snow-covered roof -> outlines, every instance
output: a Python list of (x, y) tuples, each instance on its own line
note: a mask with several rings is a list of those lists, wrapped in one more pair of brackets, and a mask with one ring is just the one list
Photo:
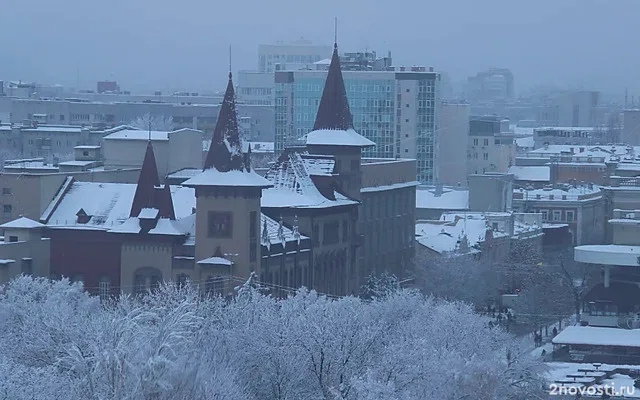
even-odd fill
[(599, 197), (597, 196), (601, 191), (600, 187), (596, 185), (592, 185), (591, 187), (587, 186), (573, 187), (562, 189), (555, 188), (532, 189), (526, 189), (522, 188), (514, 189), (514, 200), (534, 200), (557, 201), (574, 201), (591, 200)]
[(101, 146), (97, 145), (77, 145), (79, 146), (75, 146), (74, 149), (87, 150), (93, 150), (100, 149)]
[(0, 228), (5, 229), (9, 228), (10, 229), (28, 229), (44, 227), (44, 225), (38, 222), (25, 217), (21, 217), (17, 219), (4, 224), (0, 225)]
[[(304, 239), (308, 239), (308, 237), (298, 232), (297, 235), (294, 229), (287, 228), (284, 224), (280, 228), (280, 223), (273, 219), (263, 214), (261, 215), (261, 244), (267, 246), (271, 244), (286, 242), (291, 242)], [(267, 229), (266, 238), (264, 233), (265, 221)]]
[(188, 179), (193, 177), (201, 173), (202, 172), (202, 168), (185, 168), (174, 172), (170, 174), (168, 174), (167, 178), (172, 179)]
[(550, 179), (550, 166), (512, 166), (508, 168), (508, 173), (514, 175), (514, 179), (522, 181), (548, 182)]
[(630, 329), (612, 328), (581, 326), (569, 326), (552, 339), (552, 344), (572, 345), (616, 346), (627, 347), (640, 347), (640, 329)]
[(418, 186), (420, 183), (417, 181), (412, 181), (408, 182), (401, 182), (393, 184), (376, 186), (365, 187), (361, 189), (361, 193), (378, 192), (382, 191), (393, 190), (410, 187)]
[(156, 208), (142, 208), (138, 216), (139, 219), (154, 219), (158, 216), (159, 212), (160, 211)]
[(198, 264), (217, 265), (222, 265), (229, 266), (233, 265), (231, 261), (225, 258), (221, 257), (209, 257), (211, 258), (204, 259), (197, 262)]
[(275, 150), (275, 143), (273, 142), (244, 142), (247, 143), (249, 147), (250, 146), (252, 154), (253, 153), (273, 153)]
[[(149, 230), (148, 234), (155, 235), (184, 236), (190, 235), (190, 232), (184, 229), (183, 225), (179, 221), (175, 221), (165, 218), (159, 218), (154, 228)], [(112, 233), (116, 233), (137, 234), (142, 232), (142, 228), (140, 224), (140, 218), (136, 217), (130, 217), (121, 224), (108, 231)]]
[[(261, 206), (269, 208), (293, 207), (306, 208), (320, 208), (358, 204), (358, 202), (350, 199), (338, 192), (330, 185), (332, 181), (330, 176), (333, 169), (334, 161), (295, 152), (290, 152), (282, 157), (277, 164), (270, 169), (265, 176), (274, 186), (262, 192)], [(329, 180), (326, 187), (319, 188), (311, 176), (322, 176)]]
[(169, 140), (169, 132), (165, 131), (154, 131), (142, 130), (131, 128), (120, 130), (105, 136), (103, 139), (108, 140), (149, 140), (150, 136), (152, 141), (165, 141)]
[(11, 263), (15, 263), (15, 260), (13, 259), (0, 259), (0, 265), (6, 265)]
[(73, 161), (69, 161), (61, 162), (57, 165), (62, 166), (78, 166), (82, 167), (94, 164), (98, 164), (101, 162), (99, 161), (87, 161), (71, 160)]
[(270, 187), (273, 185), (267, 180), (253, 171), (248, 172), (244, 171), (233, 170), (225, 172), (221, 172), (214, 168), (210, 168), (189, 179), (182, 184), (185, 186), (191, 187), (202, 186), (222, 186), (245, 187), (258, 187), (265, 188)]
[[(486, 220), (460, 219), (452, 222), (428, 221), (418, 221), (415, 226), (416, 241), (420, 244), (438, 253), (448, 253), (461, 252), (465, 254), (473, 251), (472, 247), (484, 241), (487, 229)], [(468, 241), (469, 249), (465, 250), (460, 248), (460, 242), (464, 236)]]
[(533, 136), (529, 136), (525, 137), (515, 138), (515, 140), (517, 147), (527, 148), (531, 149), (535, 147), (534, 139)]
[(321, 129), (309, 132), (306, 136), (306, 144), (309, 145), (344, 146), (355, 147), (369, 147), (377, 145), (372, 141), (357, 133), (354, 129), (343, 130)]
[(25, 162), (20, 162), (9, 164), (5, 163), (4, 168), (6, 170), (17, 170), (30, 169), (46, 171), (58, 171), (59, 169), (58, 167), (51, 165), (53, 164), (48, 164), (42, 161), (29, 161)]
[[(55, 227), (110, 230), (126, 221), (129, 217), (136, 188), (136, 184), (85, 182), (74, 182), (60, 195), (55, 198), (42, 216), (42, 220), (46, 220), (46, 226)], [(176, 217), (178, 219), (191, 215), (192, 209), (196, 205), (194, 189), (180, 186), (170, 186)], [(81, 208), (92, 218), (85, 224), (78, 223), (76, 215)]]
[(465, 210), (469, 208), (469, 190), (463, 190), (443, 188), (441, 195), (436, 196), (436, 190), (433, 188), (429, 189), (423, 188), (418, 188), (416, 191), (416, 208), (421, 209), (455, 210)]

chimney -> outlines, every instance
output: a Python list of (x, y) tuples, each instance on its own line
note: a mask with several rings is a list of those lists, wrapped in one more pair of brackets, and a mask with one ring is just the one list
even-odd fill
[(436, 184), (435, 187), (434, 196), (436, 197), (440, 197), (443, 193), (443, 185), (441, 184)]

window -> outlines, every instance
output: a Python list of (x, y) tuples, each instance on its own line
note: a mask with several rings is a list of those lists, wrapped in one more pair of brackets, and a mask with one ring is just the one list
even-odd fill
[(488, 153), (484, 153), (483, 156), (483, 158), (485, 161), (489, 159), (488, 155), (489, 157)]
[(489, 139), (484, 139), (483, 144), (484, 146), (488, 146), (489, 144)]
[(32, 260), (31, 258), (23, 258), (22, 261), (21, 269), (21, 273), (25, 275), (33, 275)]
[(145, 276), (141, 275), (136, 275), (134, 278), (134, 295), (138, 295), (143, 294), (146, 290), (146, 280)]
[(215, 238), (232, 238), (232, 214), (229, 212), (220, 212), (210, 211), (208, 215), (208, 236)]
[(566, 221), (569, 222), (574, 222), (575, 220), (575, 212), (571, 210), (569, 210), (565, 212), (566, 214)]
[(336, 244), (339, 240), (339, 221), (334, 221), (332, 222), (328, 222), (324, 224), (323, 229), (323, 244)]
[(3, 205), (3, 212), (5, 217), (7, 217), (11, 215), (12, 211), (12, 206), (10, 205), (5, 205), (7, 204)]
[(349, 233), (349, 222), (346, 218), (344, 221), (343, 219), (343, 234), (342, 232), (343, 238), (343, 242), (347, 242), (348, 241)]
[(99, 288), (98, 286), (100, 300), (103, 301), (107, 300), (110, 295), (110, 279), (107, 277), (101, 277), (99, 281)]
[(89, 152), (87, 151), (83, 151), (83, 156), (89, 156)]
[(183, 273), (180, 274), (179, 273), (176, 280), (179, 288), (180, 286), (181, 288), (185, 286), (186, 286), (187, 283), (189, 279), (189, 277), (187, 274)]
[(9, 236), (9, 242), (18, 242), (18, 236)]
[(562, 211), (560, 210), (553, 210), (552, 213), (552, 217), (554, 222), (557, 221), (561, 221), (562, 219)]
[(473, 139), (473, 145), (476, 146), (479, 144), (478, 139)]
[(2, 194), (5, 195), (11, 195), (12, 193), (12, 192), (11, 188), (5, 188), (7, 187), (3, 188), (2, 189)]
[(541, 210), (540, 212), (542, 215), (542, 220), (544, 221), (548, 221), (548, 210)]

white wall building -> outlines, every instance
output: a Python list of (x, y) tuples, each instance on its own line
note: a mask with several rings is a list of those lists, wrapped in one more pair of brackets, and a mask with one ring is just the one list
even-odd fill
[(456, 186), (459, 184), (466, 186), (468, 173), (466, 156), (469, 133), (470, 104), (466, 103), (443, 102), (440, 107), (439, 126), (437, 133), (436, 150), (436, 162), (437, 168), (436, 183), (445, 185)]

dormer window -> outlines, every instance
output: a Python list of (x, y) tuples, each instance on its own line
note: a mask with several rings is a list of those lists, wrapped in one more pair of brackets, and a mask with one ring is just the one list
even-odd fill
[(91, 218), (84, 210), (84, 209), (81, 208), (77, 213), (76, 215), (77, 217), (77, 223), (80, 224), (84, 224), (88, 223)]

